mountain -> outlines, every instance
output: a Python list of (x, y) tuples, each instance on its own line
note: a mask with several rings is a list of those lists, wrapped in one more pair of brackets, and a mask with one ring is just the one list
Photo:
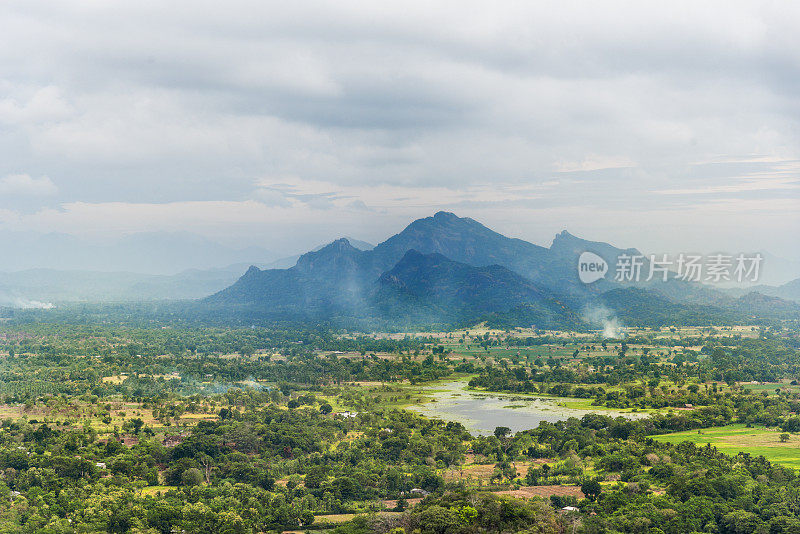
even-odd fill
[[(574, 296), (580, 301), (614, 289), (635, 288), (651, 291), (673, 303), (679, 304), (722, 307), (734, 305), (734, 299), (718, 288), (700, 283), (678, 279), (674, 270), (665, 281), (657, 275), (648, 281), (650, 266), (649, 256), (645, 256), (636, 248), (621, 249), (607, 243), (580, 239), (565, 230), (555, 236), (550, 248), (548, 278), (540, 282), (566, 294)], [(610, 268), (606, 277), (588, 286), (580, 282), (575, 269), (565, 269), (565, 267), (576, 266), (580, 255), (587, 251), (598, 255), (604, 259)], [(623, 255), (640, 257), (642, 262), (639, 280), (619, 282), (615, 278), (615, 269)]]
[[(364, 251), (370, 250), (374, 248), (374, 245), (368, 242), (362, 240), (354, 239), (355, 238), (345, 236), (344, 238), (355, 248)], [(323, 248), (321, 246), (317, 248)]]
[(512, 310), (524, 308), (529, 321), (525, 326), (535, 323), (539, 327), (550, 328), (558, 326), (577, 325), (581, 320), (560, 301), (556, 295), (506, 268), (498, 265), (476, 267), (451, 260), (438, 253), (424, 254), (410, 249), (392, 269), (381, 275), (369, 300), (382, 318), (402, 318), (406, 322), (428, 323), (439, 322), (468, 324), (498, 314), (505, 314)]
[(780, 286), (760, 285), (752, 286), (748, 288), (730, 288), (723, 290), (728, 294), (736, 297), (740, 297), (753, 292), (768, 296), (800, 302), (800, 277)]
[(394, 265), (411, 249), (424, 254), (438, 253), (454, 261), (476, 266), (501, 265), (527, 277), (535, 280), (535, 275), (547, 256), (547, 249), (519, 239), (509, 238), (490, 229), (470, 218), (463, 218), (448, 212), (438, 212), (434, 216), (416, 220), (410, 224), (400, 233), (375, 246), (370, 255), (370, 261), (375, 272), (382, 272)]
[(762, 257), (761, 268), (759, 278), (760, 284), (775, 286), (782, 286), (800, 277), (800, 261), (783, 258), (766, 251), (760, 251), (759, 253)]
[(570, 304), (558, 296), (569, 286), (576, 295), (597, 293), (582, 288), (576, 274), (577, 255), (589, 245), (600, 252), (617, 255), (625, 252), (606, 244), (586, 242), (564, 232), (555, 241), (553, 250), (502, 235), (469, 218), (463, 218), (447, 212), (439, 212), (433, 216), (414, 221), (399, 233), (369, 250), (359, 250), (346, 237), (300, 256), (294, 266), (286, 269), (260, 269), (253, 267), (232, 286), (206, 299), (204, 303), (216, 308), (271, 315), (289, 315), (309, 317), (375, 317), (413, 322), (461, 322), (494, 315), (500, 322), (545, 325), (581, 323)]
[[(598, 251), (612, 266), (621, 253), (639, 253), (634, 249), (618, 249), (608, 244), (583, 240), (572, 236), (566, 231), (557, 236), (550, 249), (520, 239), (510, 238), (492, 230), (469, 217), (460, 217), (450, 212), (439, 212), (432, 216), (415, 220), (399, 233), (368, 250), (362, 248), (360, 263), (370, 276), (376, 277), (392, 267), (410, 250), (415, 250), (423, 254), (440, 254), (452, 260), (474, 266), (501, 265), (535, 282), (562, 289), (570, 288), (580, 294), (588, 289), (579, 282), (576, 269), (578, 257), (585, 250)], [(613, 286), (598, 284), (606, 289)]]
[(365, 305), (365, 297), (382, 274), (390, 270), (411, 250), (424, 254), (440, 254), (456, 262), (475, 267), (499, 264), (520, 274), (520, 270), (532, 271), (548, 250), (521, 240), (508, 238), (468, 218), (461, 218), (451, 213), (439, 212), (432, 217), (416, 220), (399, 233), (369, 250), (359, 250), (344, 237), (316, 251), (312, 251), (301, 256), (293, 267), (286, 269), (251, 269), (231, 287), (208, 298), (207, 302), (212, 305), (226, 304), (260, 309), (274, 313), (278, 311), (310, 314), (331, 313), (354, 313), (355, 308)]
[(469, 324), (517, 309), (524, 309), (526, 326), (533, 324), (543, 327), (578, 326), (581, 320), (552, 293), (508, 269), (497, 265), (477, 267), (451, 260), (440, 254), (423, 254), (415, 250), (407, 251), (395, 265), (376, 279), (369, 278), (372, 267), (371, 257), (352, 247), (346, 239), (340, 239), (317, 251), (304, 254), (295, 266), (289, 269), (261, 270), (252, 266), (234, 285), (204, 300), (208, 306), (249, 314), (260, 313), (275, 317), (345, 317), (381, 321), (396, 325)]
[[(565, 230), (556, 235), (548, 251), (546, 265), (539, 278), (541, 282), (562, 292), (573, 295), (584, 296), (588, 294), (597, 294), (619, 286), (613, 280), (615, 275), (614, 270), (620, 256), (624, 255), (633, 256), (642, 254), (635, 248), (621, 249), (604, 242), (590, 241), (574, 236)], [(609, 270), (605, 277), (589, 285), (584, 284), (579, 280), (577, 268), (580, 255), (585, 252), (591, 252), (601, 257), (606, 261)]]
[(754, 319), (766, 317), (781, 319), (795, 319), (800, 317), (800, 306), (797, 302), (773, 296), (764, 295), (757, 292), (751, 292), (736, 300), (735, 305), (735, 309), (745, 316)]
[(780, 298), (793, 300), (799, 302), (800, 302), (800, 278), (798, 278), (780, 286), (776, 292), (777, 293), (771, 296), (779, 296)]
[(306, 253), (299, 258), (295, 266), (288, 269), (259, 269), (253, 266), (230, 287), (207, 298), (206, 302), (215, 306), (225, 305), (265, 311), (270, 314), (312, 314), (350, 312), (362, 301), (367, 278), (364, 266), (364, 252), (352, 246), (347, 239), (343, 238), (333, 242), (319, 250)]
[(640, 326), (749, 324), (761, 322), (765, 319), (776, 320), (800, 318), (800, 304), (775, 297), (766, 296), (756, 292), (752, 292), (719, 306), (693, 303), (677, 303), (665, 297), (660, 292), (634, 287), (627, 287), (610, 290), (602, 294), (599, 301), (627, 325)]
[(736, 321), (739, 316), (735, 311), (709, 305), (677, 303), (669, 299), (659, 292), (635, 287), (624, 287), (610, 290), (602, 294), (599, 300), (602, 305), (613, 312), (616, 317), (625, 324), (631, 326), (667, 326), (729, 324)]
[[(301, 255), (302, 254), (296, 254), (296, 255), (280, 258), (269, 263), (262, 268), (268, 269), (285, 269), (290, 268), (296, 264)], [(341, 238), (346, 240), (355, 248), (364, 251), (373, 249), (375, 246), (367, 242), (349, 237)], [(319, 245), (311, 250), (312, 252), (317, 251), (325, 247), (326, 243), (322, 245)]]

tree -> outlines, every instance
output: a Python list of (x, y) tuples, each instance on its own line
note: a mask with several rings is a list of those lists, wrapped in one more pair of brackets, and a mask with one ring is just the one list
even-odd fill
[(304, 479), (304, 483), (307, 488), (315, 489), (320, 487), (323, 482), (327, 479), (328, 468), (324, 466), (315, 466), (308, 470)]
[(140, 418), (136, 418), (130, 421), (133, 426), (133, 429), (135, 434), (139, 434), (140, 431), (144, 424), (144, 421)]
[(183, 472), (181, 479), (184, 485), (189, 486), (197, 486), (203, 483), (203, 473), (199, 469), (195, 468), (190, 468)]
[(581, 491), (583, 492), (587, 499), (593, 502), (598, 498), (602, 491), (602, 485), (595, 479), (584, 481), (581, 487)]
[(760, 518), (754, 513), (743, 510), (735, 510), (723, 516), (720, 525), (722, 527), (721, 531), (727, 534), (749, 534), (757, 531), (761, 523)]
[(320, 412), (325, 415), (330, 414), (333, 410), (332, 406), (328, 403), (325, 403), (320, 406)]
[(790, 434), (786, 433), (781, 433), (779, 437), (779, 438), (782, 443), (788, 442), (789, 438), (790, 438)]
[(511, 432), (510, 428), (503, 426), (499, 426), (494, 429), (494, 434), (498, 439), (502, 439), (508, 437), (511, 433)]
[(407, 500), (403, 497), (401, 496), (397, 501), (396, 505), (393, 511), (399, 512), (403, 512), (407, 508), (408, 504)]
[(425, 530), (437, 534), (443, 534), (449, 531), (457, 529), (463, 521), (457, 511), (443, 507), (439, 505), (433, 505), (423, 510), (419, 515), (420, 524), (425, 525)]

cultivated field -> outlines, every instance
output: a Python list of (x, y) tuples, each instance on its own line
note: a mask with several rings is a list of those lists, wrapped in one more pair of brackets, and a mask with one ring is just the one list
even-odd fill
[(690, 441), (698, 445), (710, 444), (722, 452), (733, 455), (743, 452), (756, 456), (763, 456), (771, 462), (800, 470), (800, 435), (791, 433), (787, 442), (780, 442), (781, 431), (762, 427), (754, 427), (748, 428), (742, 424), (735, 424), (722, 427), (705, 429), (699, 432), (695, 430), (655, 436), (655, 440), (676, 444), (685, 441)]

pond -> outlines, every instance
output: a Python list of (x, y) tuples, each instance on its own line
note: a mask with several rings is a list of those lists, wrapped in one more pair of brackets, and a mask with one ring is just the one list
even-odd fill
[(580, 418), (589, 413), (598, 413), (614, 417), (621, 416), (632, 419), (649, 417), (647, 413), (611, 410), (607, 409), (581, 409), (565, 407), (564, 403), (574, 399), (470, 391), (466, 389), (468, 380), (464, 379), (420, 388), (436, 400), (408, 408), (427, 417), (459, 422), (472, 432), (479, 434), (491, 434), (497, 426), (505, 426), (516, 432), (537, 427), (541, 421), (555, 422), (573, 417)]

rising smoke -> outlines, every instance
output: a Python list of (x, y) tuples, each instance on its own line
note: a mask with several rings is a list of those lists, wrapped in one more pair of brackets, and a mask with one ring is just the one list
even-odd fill
[(53, 303), (29, 299), (22, 297), (5, 294), (0, 293), (0, 306), (4, 306), (22, 309), (51, 309), (55, 307)]
[(583, 317), (588, 323), (602, 329), (602, 334), (603, 338), (620, 338), (625, 336), (625, 327), (616, 316), (613, 311), (602, 305), (589, 305), (583, 311)]

